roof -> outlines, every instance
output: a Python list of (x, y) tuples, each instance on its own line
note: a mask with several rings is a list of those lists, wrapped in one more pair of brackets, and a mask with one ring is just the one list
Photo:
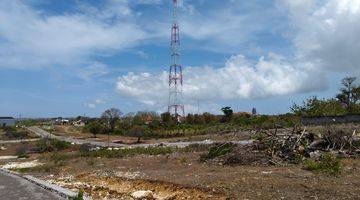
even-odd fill
[(12, 117), (0, 117), (0, 119), (15, 119)]

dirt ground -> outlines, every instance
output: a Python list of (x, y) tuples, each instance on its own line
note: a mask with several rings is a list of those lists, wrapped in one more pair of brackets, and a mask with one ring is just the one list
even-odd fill
[(21, 128), (16, 128), (14, 132), (15, 133), (9, 134), (7, 135), (4, 130), (0, 129), (0, 140), (12, 140), (27, 139), (31, 139), (39, 137), (34, 134), (29, 132)]
[(34, 171), (29, 173), (71, 189), (81, 189), (91, 194), (93, 198), (98, 199), (108, 198), (129, 199), (130, 194), (138, 190), (150, 190), (160, 197), (169, 197), (166, 199), (335, 199), (360, 199), (360, 160), (350, 159), (342, 159), (343, 171), (339, 176), (332, 176), (320, 173), (316, 173), (303, 170), (301, 165), (277, 166), (223, 166), (198, 162), (199, 153), (174, 153), (170, 155), (152, 156), (142, 155), (118, 159), (94, 158), (77, 158), (66, 161), (44, 172)]
[(35, 147), (36, 146), (36, 142), (24, 142), (20, 143), (16, 143), (0, 144), (0, 147), (3, 147), (1, 151), (0, 149), (0, 156), (15, 156), (17, 151), (21, 149), (27, 149), (29, 150)]
[[(21, 173), (27, 173), (61, 186), (77, 191), (81, 189), (95, 199), (130, 199), (133, 192), (141, 190), (151, 190), (157, 199), (195, 199), (250, 199), (324, 199), (328, 200), (347, 199), (360, 199), (360, 159), (342, 159), (342, 173), (336, 176), (332, 176), (322, 173), (304, 170), (302, 165), (275, 166), (245, 165), (229, 166), (211, 162), (205, 163), (199, 161), (201, 152), (189, 152), (179, 151), (166, 155), (151, 156), (147, 155), (139, 155), (120, 158), (80, 157), (63, 156), (77, 149), (73, 147), (67, 150), (56, 153), (61, 156), (54, 160), (54, 153), (32, 154), (30, 158), (15, 160), (19, 162), (37, 160), (44, 165), (38, 167), (22, 170)], [(0, 156), (15, 155), (16, 149), (25, 144), (7, 145), (5, 150), (0, 152)], [(28, 147), (34, 146), (35, 143), (27, 143)], [(0, 161), (1, 165), (8, 161)], [(246, 134), (240, 137), (250, 137)]]

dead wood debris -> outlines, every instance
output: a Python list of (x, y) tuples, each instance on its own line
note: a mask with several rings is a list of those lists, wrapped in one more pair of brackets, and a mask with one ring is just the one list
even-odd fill
[(316, 160), (320, 158), (323, 153), (327, 152), (331, 152), (340, 157), (356, 157), (360, 156), (360, 137), (356, 135), (356, 131), (347, 132), (342, 130), (331, 129), (329, 126), (322, 135), (317, 135), (309, 131), (305, 128), (301, 130), (291, 129), (293, 130), (288, 129), (260, 131), (256, 133), (255, 143), (243, 146), (236, 146), (230, 153), (216, 158), (209, 162), (215, 162), (227, 165), (269, 165), (273, 164), (278, 165), (283, 165), (291, 163), (295, 164), (300, 163), (307, 158), (311, 158)]

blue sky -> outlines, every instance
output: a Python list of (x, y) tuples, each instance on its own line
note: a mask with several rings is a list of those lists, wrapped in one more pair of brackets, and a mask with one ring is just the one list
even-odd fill
[[(169, 47), (171, 21), (171, 1), (159, 0), (2, 0), (0, 6), (0, 115), (31, 117), (75, 116), (79, 115), (98, 116), (106, 109), (112, 107), (120, 108), (124, 113), (145, 110), (163, 112), (167, 105), (167, 94), (166, 73), (170, 64)], [(259, 112), (268, 114), (288, 112), (291, 105), (295, 102), (299, 103), (309, 96), (332, 97), (336, 92), (341, 78), (346, 75), (359, 75), (360, 45), (358, 34), (360, 30), (360, 0), (326, 0), (322, 1), (308, 0), (181, 0), (179, 4), (179, 19), (182, 43), (181, 49), (185, 80), (183, 101), (187, 112), (197, 112), (197, 102), (200, 101), (200, 111), (218, 112), (222, 106), (231, 106), (238, 111), (249, 111), (255, 106)]]

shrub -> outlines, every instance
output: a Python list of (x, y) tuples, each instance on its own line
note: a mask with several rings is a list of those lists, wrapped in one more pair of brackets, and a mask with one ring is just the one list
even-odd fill
[(54, 153), (50, 156), (50, 158), (53, 162), (54, 161), (55, 164), (57, 164), (70, 159), (74, 157), (74, 155), (66, 154), (62, 153), (58, 153), (56, 152)]
[(205, 144), (190, 144), (190, 145), (186, 147), (181, 151), (188, 152), (200, 152), (209, 151), (209, 150), (211, 147), (211, 145)]
[(217, 157), (228, 154), (228, 153), (232, 152), (232, 151), (236, 145), (231, 143), (224, 143), (210, 148), (209, 152), (200, 156), (200, 160), (204, 162), (205, 161), (216, 158)]
[(330, 153), (327, 153), (322, 155), (319, 161), (311, 160), (310, 159), (305, 161), (304, 165), (304, 169), (312, 171), (318, 171), (327, 173), (331, 175), (336, 175), (340, 173), (341, 171), (341, 163), (339, 159), (334, 155)]
[(64, 150), (70, 147), (70, 143), (67, 142), (54, 139), (41, 139), (43, 140), (39, 140), (36, 145), (37, 149), (37, 151), (43, 153), (41, 152), (46, 152), (59, 151)]
[(89, 143), (87, 143), (80, 145), (80, 149), (79, 147), (80, 152), (90, 152), (93, 147), (94, 146)]
[(261, 141), (262, 141), (268, 136), (266, 134), (262, 132), (259, 132), (255, 134), (251, 137), (251, 139)]
[(77, 195), (78, 196), (72, 197), (68, 198), (71, 200), (83, 200), (83, 191), (80, 190)]
[(20, 147), (16, 149), (16, 156), (19, 158), (28, 158), (30, 157), (28, 153), (27, 152), (27, 147), (25, 146), (21, 146), (23, 147)]
[(137, 148), (120, 149), (116, 150), (102, 149), (96, 151), (82, 152), (79, 154), (83, 157), (97, 157), (116, 158), (121, 158), (126, 156), (143, 154), (144, 155), (160, 155), (169, 154), (173, 152), (173, 149), (169, 147), (147, 147), (149, 148), (141, 147), (135, 147)]

